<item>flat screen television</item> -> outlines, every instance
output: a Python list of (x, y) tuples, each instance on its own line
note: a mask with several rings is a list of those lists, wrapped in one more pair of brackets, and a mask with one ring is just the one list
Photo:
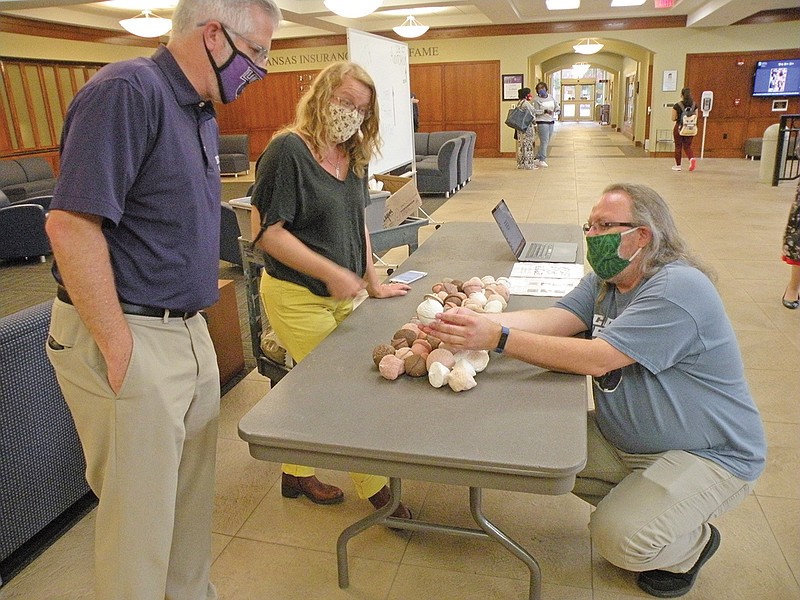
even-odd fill
[(753, 81), (753, 96), (760, 97), (783, 97), (800, 95), (800, 58), (792, 59), (757, 61)]

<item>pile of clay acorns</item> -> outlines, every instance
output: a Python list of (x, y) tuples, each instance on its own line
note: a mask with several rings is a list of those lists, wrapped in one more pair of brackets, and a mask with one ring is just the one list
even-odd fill
[(477, 312), (500, 313), (506, 308), (509, 296), (508, 278), (495, 278), (491, 276), (481, 278), (473, 277), (465, 281), (447, 278), (432, 286), (432, 293), (426, 295), (417, 308), (417, 316), (397, 330), (388, 344), (380, 344), (373, 349), (372, 357), (382, 376), (388, 380), (395, 380), (404, 374), (413, 377), (421, 378), (426, 376), (431, 385), (436, 388), (447, 386), (457, 392), (472, 389), (477, 385), (475, 375), (484, 370), (490, 361), (488, 351), (455, 350), (442, 343), (439, 339), (421, 331), (417, 324), (432, 322), (438, 313), (460, 306), (472, 309)]

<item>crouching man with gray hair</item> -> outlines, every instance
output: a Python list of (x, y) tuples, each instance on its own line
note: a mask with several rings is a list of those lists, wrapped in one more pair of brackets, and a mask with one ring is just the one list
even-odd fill
[(664, 200), (648, 186), (615, 183), (605, 189), (585, 225), (588, 262), (595, 271), (586, 275), (575, 289), (547, 309), (484, 316), (460, 307), (441, 314), (433, 325), (421, 327), (456, 349), (492, 349), (549, 370), (591, 375), (596, 409), (588, 414), (588, 459), (572, 493), (596, 506), (590, 518), (591, 535), (602, 556), (620, 568), (636, 572), (639, 587), (655, 597), (680, 597), (692, 589), (699, 571), (720, 546), (720, 533), (709, 521), (742, 502), (766, 465), (766, 444), (761, 419), (744, 378), (744, 368), (735, 336), (720, 298), (705, 268), (688, 252)]

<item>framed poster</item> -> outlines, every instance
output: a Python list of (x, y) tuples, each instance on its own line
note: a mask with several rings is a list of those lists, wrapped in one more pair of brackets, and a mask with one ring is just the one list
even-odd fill
[(677, 91), (677, 70), (666, 70), (663, 72), (662, 91)]
[(506, 74), (502, 76), (502, 91), (503, 101), (514, 101), (518, 100), (518, 92), (523, 86), (523, 74)]

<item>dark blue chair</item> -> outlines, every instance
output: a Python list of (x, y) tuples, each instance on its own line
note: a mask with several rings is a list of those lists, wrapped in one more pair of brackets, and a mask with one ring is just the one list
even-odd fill
[(37, 204), (30, 204), (20, 203), (0, 208), (0, 259), (14, 259), (40, 256), (41, 263), (46, 261), (45, 257), (51, 253), (50, 245), (45, 230), (46, 213), (44, 208)]

